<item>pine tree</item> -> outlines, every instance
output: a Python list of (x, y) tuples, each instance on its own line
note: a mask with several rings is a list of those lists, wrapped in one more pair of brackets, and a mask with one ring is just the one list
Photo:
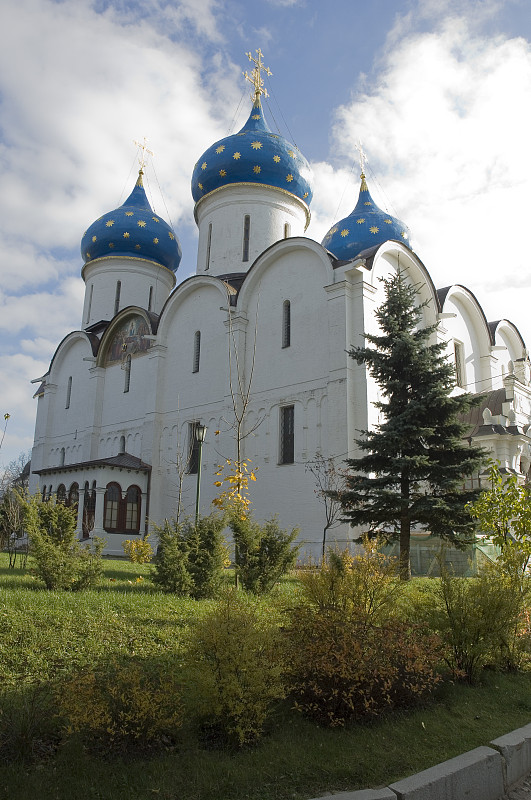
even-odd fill
[(354, 525), (363, 525), (371, 536), (382, 532), (391, 540), (400, 540), (400, 576), (404, 581), (410, 578), (410, 539), (412, 527), (427, 530), (459, 547), (464, 547), (473, 540), (474, 523), (464, 506), (476, 497), (478, 492), (464, 489), (465, 480), (479, 470), (484, 459), (483, 451), (464, 439), (466, 427), (462, 420), (470, 408), (478, 402), (478, 397), (469, 394), (449, 395), (455, 384), (454, 367), (444, 355), (446, 343), (433, 343), (437, 323), (421, 328), (424, 304), (416, 305), (416, 292), (400, 271), (384, 281), (385, 300), (375, 313), (382, 335), (365, 335), (370, 346), (352, 348), (348, 354), (360, 364), (365, 363), (380, 388), (382, 400), (375, 404), (385, 420), (373, 430), (363, 432), (363, 438), (356, 442), (365, 455), (348, 461), (349, 469), (346, 488), (341, 497), (345, 517)]

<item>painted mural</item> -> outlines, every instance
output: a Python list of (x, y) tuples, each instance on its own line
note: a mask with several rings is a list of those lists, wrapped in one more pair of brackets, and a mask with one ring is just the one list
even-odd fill
[(107, 349), (105, 360), (105, 366), (124, 361), (130, 354), (132, 356), (147, 351), (152, 345), (151, 332), (145, 319), (141, 316), (127, 318), (118, 329), (116, 329)]

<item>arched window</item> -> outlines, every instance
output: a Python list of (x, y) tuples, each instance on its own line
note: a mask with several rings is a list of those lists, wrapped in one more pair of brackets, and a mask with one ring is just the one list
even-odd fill
[(290, 301), (286, 299), (283, 304), (282, 331), (282, 348), (286, 348), (290, 346), (291, 334), (291, 318)]
[(279, 464), (289, 464), (294, 463), (294, 405), (286, 406), (280, 408), (280, 443)]
[(120, 303), (121, 285), (121, 281), (117, 281), (115, 293), (114, 311), (114, 315), (118, 314)]
[(90, 288), (89, 300), (87, 308), (86, 321), (87, 325), (89, 323), (90, 319), (92, 302), (93, 298), (94, 284), (92, 284)]
[(72, 379), (71, 375), (68, 379), (67, 385), (66, 400), (65, 407), (67, 410), (70, 406), (71, 397), (72, 383)]
[(243, 244), (242, 261), (245, 262), (249, 260), (249, 254), (250, 232), (250, 215), (244, 215)]
[(65, 504), (66, 502), (66, 488), (64, 484), (60, 484), (57, 488), (56, 495), (56, 499), (58, 503), (62, 503)]
[(194, 337), (194, 342), (193, 365), (193, 372), (195, 373), (199, 371), (200, 359), (201, 331), (196, 331)]
[(121, 488), (119, 484), (115, 483), (109, 483), (106, 488), (104, 500), (104, 529), (108, 532), (113, 532), (118, 530), (119, 518), (119, 513), (121, 497)]
[(131, 362), (131, 356), (130, 354), (126, 356), (126, 358), (124, 366), (124, 370), (125, 374), (124, 379), (124, 393), (129, 392), (130, 386)]
[(76, 482), (71, 485), (68, 495), (67, 505), (77, 510), (79, 501), (79, 486)]
[(287, 223), (287, 221), (284, 225), (284, 238), (286, 239), (290, 237), (291, 230), (290, 223)]
[(83, 538), (88, 538), (92, 529), (93, 531), (95, 516), (96, 493), (95, 489), (96, 487), (96, 483), (94, 480), (92, 486), (92, 492), (90, 489), (88, 480), (85, 484), (83, 511), (82, 532)]
[(209, 270), (211, 253), (212, 231), (212, 223), (209, 223), (208, 233), (207, 240), (207, 246), (206, 259), (205, 270)]
[(120, 437), (119, 454), (124, 454), (126, 449), (126, 440), (124, 434)]
[(59, 466), (64, 466), (65, 462), (65, 449), (63, 446), (60, 451), (60, 461)]
[(127, 491), (125, 501), (125, 531), (128, 532), (138, 533), (140, 526), (140, 518), (141, 496), (140, 489), (136, 486), (130, 486)]

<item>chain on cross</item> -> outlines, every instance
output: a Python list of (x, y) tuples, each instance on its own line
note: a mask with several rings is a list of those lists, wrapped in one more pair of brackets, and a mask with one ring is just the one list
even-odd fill
[(250, 75), (246, 72), (248, 71), (243, 72), (244, 77), (253, 85), (254, 89), (251, 98), (255, 104), (259, 102), (260, 95), (269, 96), (262, 77), (262, 69), (266, 75), (271, 76), (272, 74), (271, 70), (263, 64), (262, 59), (263, 55), (260, 48), (256, 50), (257, 56), (256, 60), (252, 55), (251, 52), (246, 53), (250, 61), (252, 61), (255, 65)]

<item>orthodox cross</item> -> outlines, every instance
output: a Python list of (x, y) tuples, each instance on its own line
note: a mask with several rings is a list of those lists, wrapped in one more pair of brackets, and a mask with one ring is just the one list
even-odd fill
[(357, 140), (359, 141), (355, 144), (355, 148), (358, 150), (359, 156), (359, 160), (361, 172), (362, 173), (361, 177), (364, 177), (365, 169), (365, 165), (367, 161), (367, 158), (363, 148), (361, 140)]
[(155, 156), (153, 152), (147, 148), (147, 140), (145, 136), (142, 144), (134, 139), (133, 142), (134, 144), (142, 150), (140, 158), (139, 156), (140, 171), (143, 175), (145, 166), (147, 161), (146, 154), (152, 157)]
[(262, 57), (263, 55), (260, 48), (256, 50), (257, 56), (256, 60), (250, 52), (246, 53), (250, 61), (252, 61), (255, 65), (250, 76), (247, 71), (243, 72), (244, 77), (254, 86), (254, 90), (251, 96), (255, 104), (259, 102), (260, 95), (264, 95), (264, 97), (268, 97), (267, 89), (265, 88), (261, 73), (263, 69), (266, 75), (271, 76), (272, 74), (269, 68), (264, 65), (262, 61)]

